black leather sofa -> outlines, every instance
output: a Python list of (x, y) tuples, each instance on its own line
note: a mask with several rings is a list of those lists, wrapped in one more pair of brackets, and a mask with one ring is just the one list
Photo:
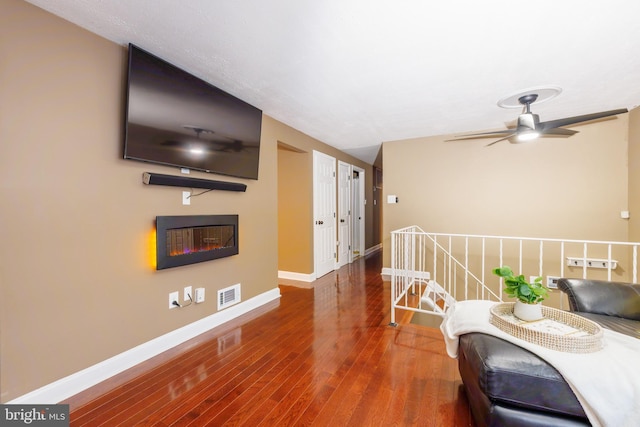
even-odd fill
[[(471, 333), (460, 336), (459, 355), (459, 369), (475, 422), (477, 426), (587, 426), (591, 424), (574, 394), (557, 370), (536, 355), (514, 344), (486, 334)], [(606, 328), (632, 336), (640, 338), (640, 285), (580, 279), (560, 279), (557, 287), (568, 295), (570, 310), (595, 322)]]

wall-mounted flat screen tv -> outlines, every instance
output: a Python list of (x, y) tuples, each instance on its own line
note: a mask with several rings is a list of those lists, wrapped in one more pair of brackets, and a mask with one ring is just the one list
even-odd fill
[(129, 55), (124, 158), (249, 179), (258, 179), (258, 173), (262, 114), (261, 110), (135, 46), (129, 44)]

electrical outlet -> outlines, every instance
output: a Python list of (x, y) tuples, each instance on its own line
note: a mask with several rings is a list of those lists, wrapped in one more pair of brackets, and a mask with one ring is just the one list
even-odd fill
[(173, 304), (174, 301), (178, 303), (179, 303), (179, 292), (177, 291), (173, 292), (172, 291), (169, 295), (169, 309), (177, 308), (177, 306)]
[(184, 302), (189, 302), (193, 299), (192, 286), (188, 286), (184, 288), (183, 299)]
[(183, 191), (182, 194), (182, 204), (185, 205), (190, 205), (191, 192), (189, 191)]

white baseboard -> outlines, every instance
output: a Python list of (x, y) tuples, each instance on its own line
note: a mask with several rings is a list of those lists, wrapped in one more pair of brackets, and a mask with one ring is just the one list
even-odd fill
[(315, 273), (308, 274), (292, 272), (284, 271), (278, 271), (278, 278), (283, 279), (299, 281), (306, 282), (312, 282), (316, 280)]
[[(310, 283), (317, 279), (315, 272), (309, 274), (293, 272), (278, 270), (278, 278), (280, 279), (291, 280)], [(382, 245), (381, 243), (365, 250), (364, 256), (367, 256), (378, 251), (382, 249)], [(336, 264), (335, 268), (336, 270), (339, 268)]]
[(367, 256), (373, 253), (382, 249), (382, 243), (380, 243), (376, 245), (369, 248), (365, 250), (365, 254), (363, 255)]
[(186, 341), (281, 297), (279, 288), (274, 288), (255, 297), (163, 335), (89, 367), (7, 402), (9, 404), (55, 404), (134, 366)]

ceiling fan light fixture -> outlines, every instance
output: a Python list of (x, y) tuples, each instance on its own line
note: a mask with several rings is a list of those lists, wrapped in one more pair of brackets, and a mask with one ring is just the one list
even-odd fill
[(526, 142), (531, 141), (536, 139), (540, 136), (539, 132), (533, 129), (529, 129), (518, 133), (516, 138), (518, 142)]

